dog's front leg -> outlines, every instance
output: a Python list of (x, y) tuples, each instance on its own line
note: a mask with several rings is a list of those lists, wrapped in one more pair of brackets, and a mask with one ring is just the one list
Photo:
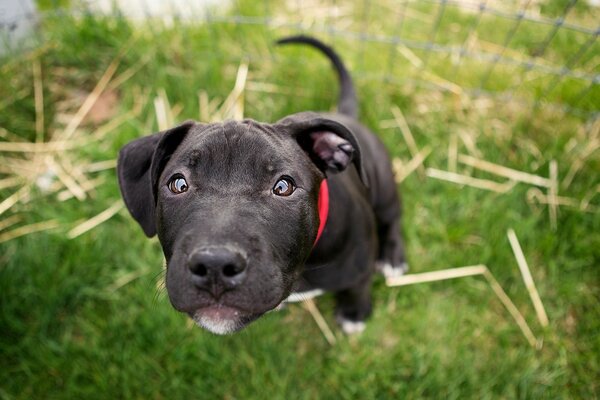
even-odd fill
[(371, 277), (369, 276), (354, 287), (340, 291), (335, 293), (336, 303), (336, 319), (344, 333), (349, 334), (354, 334), (361, 333), (366, 327), (365, 322), (370, 315), (372, 310), (371, 295)]

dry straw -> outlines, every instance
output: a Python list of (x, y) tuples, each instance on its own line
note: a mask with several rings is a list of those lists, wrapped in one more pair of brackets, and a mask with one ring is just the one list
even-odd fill
[(389, 278), (386, 282), (388, 286), (400, 286), (453, 279), (471, 276), (483, 275), (493, 291), (511, 315), (532, 347), (538, 346), (538, 341), (523, 316), (485, 265), (477, 265), (473, 266), (462, 267), (430, 272), (415, 274), (411, 274), (393, 278)]
[[(414, 158), (418, 156), (420, 152), (413, 135), (407, 122), (402, 112), (399, 107), (393, 106), (391, 110), (394, 116), (396, 123), (402, 134), (412, 156)], [(425, 170), (421, 162), (417, 167), (422, 177), (426, 171)]]
[(507, 234), (512, 250), (514, 254), (526, 287), (535, 309), (539, 322), (545, 328), (549, 323), (547, 315), (533, 279), (528, 265), (515, 232), (513, 229), (508, 229)]
[(427, 157), (431, 152), (431, 148), (425, 147), (416, 154), (409, 162), (404, 165), (400, 159), (394, 159), (392, 162), (395, 178), (397, 183), (401, 183), (409, 176), (418, 168), (422, 166)]
[[(133, 110), (114, 118), (85, 137), (78, 135), (80, 126), (100, 97), (108, 88), (113, 90), (136, 74), (149, 60), (149, 56), (120, 75), (114, 80), (121, 58), (135, 41), (135, 36), (124, 45), (106, 69), (94, 88), (80, 106), (77, 98), (67, 99), (64, 103), (66, 107), (79, 107), (72, 116), (64, 113), (58, 114), (55, 123), (65, 119), (64, 129), (56, 129), (54, 136), (45, 132), (44, 103), (44, 83), (49, 91), (56, 91), (59, 95), (69, 94), (62, 86), (44, 82), (42, 64), (38, 56), (32, 58), (31, 65), (35, 111), (35, 139), (32, 143), (24, 141), (17, 135), (0, 127), (0, 135), (5, 141), (0, 142), (0, 173), (9, 175), (0, 179), (0, 189), (22, 186), (0, 202), (0, 215), (10, 211), (14, 213), (19, 212), (21, 205), (31, 200), (32, 195), (41, 196), (55, 193), (61, 202), (74, 197), (81, 201), (89, 198), (91, 192), (105, 181), (105, 177), (93, 177), (89, 175), (115, 166), (114, 160), (91, 163), (82, 162), (72, 150), (87, 145), (96, 140), (103, 140), (106, 135), (125, 122), (140, 114), (143, 104), (137, 102)], [(2, 242), (28, 234), (54, 228), (59, 225), (54, 221), (47, 221), (19, 227), (11, 231), (2, 233)], [(80, 234), (106, 220), (108, 211), (112, 212), (117, 208), (113, 207), (70, 231), (70, 235)], [(12, 215), (2, 221), (3, 230), (14, 223), (18, 223), (21, 219)], [(39, 190), (31, 191), (37, 185)]]
[(49, 220), (19, 227), (12, 230), (0, 233), (0, 243), (3, 243), (13, 239), (33, 233), (38, 232), (44, 231), (57, 228), (59, 225), (58, 221), (54, 220)]
[(78, 225), (69, 231), (67, 235), (68, 239), (73, 239), (90, 230), (96, 227), (109, 219), (117, 213), (123, 208), (123, 204), (121, 200), (117, 200), (112, 206), (95, 216), (89, 219)]
[(470, 186), (475, 188), (493, 191), (499, 193), (506, 193), (514, 187), (515, 183), (514, 181), (508, 181), (504, 183), (500, 183), (489, 180), (477, 178), (447, 171), (444, 171), (432, 168), (427, 168), (426, 171), (427, 176), (433, 178), (458, 184)]
[(331, 346), (335, 345), (337, 341), (335, 336), (333, 332), (320, 312), (313, 299), (307, 299), (302, 302), (302, 305), (311, 315), (327, 341)]
[(485, 160), (478, 159), (468, 155), (458, 155), (459, 162), (478, 169), (509, 179), (513, 181), (527, 183), (532, 185), (550, 188), (553, 183), (550, 179), (524, 172), (513, 169), (500, 165), (489, 162)]
[(549, 177), (550, 185), (548, 189), (548, 196), (550, 201), (548, 206), (551, 227), (554, 232), (557, 228), (557, 224), (558, 204), (557, 198), (558, 192), (558, 169), (556, 160), (551, 160), (549, 164)]

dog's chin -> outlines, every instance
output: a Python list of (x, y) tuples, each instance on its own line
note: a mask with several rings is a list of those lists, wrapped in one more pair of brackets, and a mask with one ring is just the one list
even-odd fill
[(260, 316), (260, 314), (247, 314), (235, 308), (221, 305), (214, 305), (197, 309), (191, 316), (195, 323), (202, 328), (214, 334), (221, 335), (225, 335), (234, 333), (244, 328), (247, 324)]

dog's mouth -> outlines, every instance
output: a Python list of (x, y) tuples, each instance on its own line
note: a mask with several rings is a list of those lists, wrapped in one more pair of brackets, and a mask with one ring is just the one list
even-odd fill
[(249, 313), (238, 308), (219, 304), (215, 304), (208, 306), (199, 308), (193, 312), (189, 313), (190, 317), (194, 320), (196, 324), (214, 334), (223, 335), (230, 334), (239, 331), (252, 321), (260, 317), (261, 313)]

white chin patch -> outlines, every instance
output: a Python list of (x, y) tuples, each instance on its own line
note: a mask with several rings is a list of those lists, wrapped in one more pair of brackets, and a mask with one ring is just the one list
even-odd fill
[(206, 315), (199, 311), (194, 314), (193, 319), (196, 324), (202, 328), (207, 330), (212, 333), (219, 335), (224, 335), (233, 333), (238, 330), (241, 326), (239, 319), (236, 318), (232, 319), (227, 319), (209, 316), (210, 315)]

